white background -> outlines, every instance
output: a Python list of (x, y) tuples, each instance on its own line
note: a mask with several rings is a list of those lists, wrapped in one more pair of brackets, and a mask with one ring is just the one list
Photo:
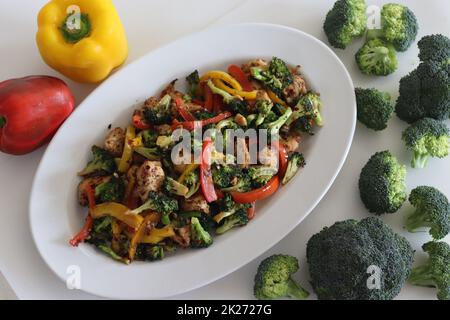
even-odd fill
[[(184, 35), (215, 25), (242, 22), (266, 22), (282, 24), (300, 29), (326, 42), (322, 29), (324, 16), (335, 1), (329, 0), (177, 0), (114, 0), (115, 4), (124, 24), (128, 37), (130, 50), (128, 63), (138, 58), (153, 49)], [(306, 288), (310, 289), (305, 258), (305, 245), (310, 236), (319, 231), (322, 227), (347, 218), (362, 218), (369, 215), (359, 200), (357, 184), (360, 169), (374, 152), (389, 149), (405, 164), (409, 163), (410, 155), (405, 149), (400, 139), (402, 130), (407, 126), (394, 116), (386, 130), (376, 133), (358, 124), (354, 141), (348, 159), (332, 188), (312, 213), (282, 241), (259, 258), (232, 274), (212, 284), (176, 297), (180, 299), (252, 299), (252, 287), (254, 274), (260, 260), (273, 253), (286, 253), (298, 256), (301, 270), (296, 276)], [(36, 251), (30, 235), (28, 215), (28, 201), (32, 179), (45, 147), (28, 155), (19, 157), (0, 154), (0, 217), (1, 221), (0, 244), (0, 269), (19, 298), (26, 299), (92, 299), (99, 298), (76, 290), (67, 290), (64, 285), (47, 267)], [(96, 86), (77, 84), (64, 78), (42, 62), (35, 44), (36, 20), (37, 13), (46, 1), (42, 0), (5, 0), (0, 2), (0, 81), (35, 74), (55, 75), (66, 80), (73, 91), (78, 105)], [(400, 77), (412, 70), (418, 63), (416, 43), (407, 52), (398, 54), (399, 68), (393, 75), (378, 78), (363, 76), (356, 67), (353, 55), (362, 44), (359, 40), (345, 50), (335, 50), (350, 72), (356, 86), (375, 87), (390, 92), (396, 99)], [(416, 13), (420, 26), (418, 39), (425, 34), (440, 33), (450, 36), (450, 2), (445, 0), (397, 0), (406, 4)], [(425, 184), (435, 186), (450, 197), (450, 157), (443, 160), (432, 159), (426, 169), (415, 170), (408, 167), (407, 185), (409, 189)], [(407, 234), (402, 231), (403, 219), (412, 206), (405, 204), (397, 214), (382, 217), (398, 231), (406, 235), (418, 252), (418, 260), (425, 258), (419, 247), (431, 238), (425, 233)], [(406, 284), (398, 299), (435, 299), (434, 289), (414, 287)], [(0, 299), (7, 296), (7, 291), (0, 282)], [(382, 1), (366, 0), (368, 4), (381, 5)], [(282, 217), (282, 212), (272, 212), (278, 214)]]

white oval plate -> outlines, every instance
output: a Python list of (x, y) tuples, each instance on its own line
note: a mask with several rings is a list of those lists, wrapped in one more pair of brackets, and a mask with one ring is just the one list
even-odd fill
[[(80, 271), (81, 290), (104, 297), (133, 299), (167, 297), (200, 287), (227, 275), (263, 253), (279, 241), (307, 216), (328, 190), (342, 166), (350, 147), (355, 127), (356, 111), (353, 85), (350, 77), (344, 66), (333, 52), (323, 43), (311, 36), (300, 31), (286, 27), (266, 24), (242, 24), (211, 29), (187, 37), (152, 52), (117, 72), (95, 90), (76, 110), (60, 129), (47, 148), (36, 174), (30, 199), (30, 216), (31, 230), (39, 252), (50, 268), (64, 281), (76, 270)], [(82, 226), (87, 211), (78, 205), (76, 198), (76, 189), (79, 179), (76, 174), (87, 162), (92, 144), (101, 143), (107, 131), (108, 124), (115, 126), (126, 126), (135, 104), (160, 91), (165, 84), (176, 78), (182, 79), (194, 69), (204, 72), (208, 69), (224, 68), (231, 63), (239, 63), (257, 57), (271, 58), (276, 55), (291, 64), (300, 64), (310, 86), (321, 93), (325, 126), (302, 145), (307, 165), (287, 186), (282, 188), (276, 195), (257, 207), (257, 217), (246, 226), (215, 238), (215, 242), (210, 248), (202, 250), (181, 250), (160, 262), (135, 262), (128, 266), (114, 261), (93, 249), (90, 245), (82, 244), (77, 248), (70, 247), (68, 241)]]

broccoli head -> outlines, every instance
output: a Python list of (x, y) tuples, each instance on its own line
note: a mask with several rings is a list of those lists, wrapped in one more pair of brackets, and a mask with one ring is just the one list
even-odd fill
[(246, 102), (241, 98), (238, 96), (234, 96), (223, 90), (215, 86), (211, 80), (208, 80), (207, 84), (213, 93), (223, 97), (224, 102), (233, 113), (238, 113), (242, 115), (247, 115), (248, 113), (248, 106)]
[(218, 224), (222, 222), (225, 218), (229, 217), (237, 213), (241, 210), (242, 210), (245, 214), (247, 209), (252, 205), (248, 204), (241, 204), (234, 202), (234, 201), (229, 193), (226, 193), (222, 199), (220, 201), (216, 202), (216, 214), (214, 214), (213, 219)]
[(413, 157), (410, 165), (414, 168), (423, 168), (426, 166), (429, 156), (434, 157), (443, 158), (449, 155), (450, 147), (450, 131), (445, 123), (431, 118), (424, 118), (417, 121), (410, 125), (402, 134), (402, 138), (405, 142), (407, 148), (413, 152)]
[(358, 51), (355, 56), (356, 61), (358, 66), (362, 73), (369, 75), (385, 76), (390, 74), (394, 72), (397, 68), (397, 60), (396, 53), (393, 47), (388, 43), (380, 39), (376, 38), (368, 41)]
[(148, 148), (152, 148), (156, 147), (156, 143), (158, 136), (157, 132), (153, 130), (145, 130), (140, 133), (144, 147)]
[(265, 122), (259, 127), (262, 129), (267, 129), (268, 134), (270, 138), (278, 135), (281, 128), (289, 119), (293, 113), (291, 109), (291, 108), (288, 107), (284, 108), (283, 113), (274, 120), (272, 122), (270, 117), (267, 117)]
[(406, 173), (406, 167), (400, 164), (396, 158), (388, 151), (382, 151), (374, 154), (368, 161), (361, 171), (359, 181), (359, 187), (361, 200), (369, 211), (378, 215), (385, 213), (393, 213), (398, 210), (407, 198), (405, 181)]
[(94, 145), (91, 150), (93, 157), (91, 161), (89, 161), (84, 169), (77, 174), (81, 176), (96, 175), (105, 175), (112, 174), (116, 169), (116, 163), (113, 155), (104, 149)]
[(256, 109), (256, 110), (258, 113), (257, 119), (255, 121), (255, 125), (257, 126), (261, 125), (264, 121), (265, 118), (267, 117), (271, 110), (273, 106), (273, 103), (269, 100), (258, 100), (255, 105)]
[(136, 254), (136, 260), (153, 261), (161, 260), (165, 257), (164, 247), (160, 245), (154, 245), (141, 243), (137, 245)]
[(293, 76), (291, 72), (284, 61), (276, 57), (273, 57), (269, 64), (267, 69), (260, 67), (251, 67), (251, 73), (252, 77), (261, 82), (268, 88), (275, 93), (278, 97), (283, 98), (283, 90), (293, 82)]
[(421, 103), (420, 99), (421, 93), (421, 80), (418, 73), (417, 68), (407, 75), (401, 78), (399, 86), (399, 95), (395, 107), (395, 111), (398, 117), (406, 122), (411, 123), (420, 119), (426, 116), (426, 112), (424, 107)]
[(164, 215), (167, 215), (173, 212), (178, 211), (178, 204), (177, 200), (169, 197), (163, 194), (158, 193), (154, 191), (150, 191), (148, 197), (148, 199), (139, 207), (130, 211), (133, 214), (138, 214), (146, 210), (152, 210)]
[(321, 108), (322, 104), (321, 103), (320, 96), (316, 93), (312, 92), (308, 92), (300, 98), (293, 110), (292, 114), (286, 123), (288, 126), (292, 123), (301, 119), (305, 119), (308, 123), (312, 123), (323, 127), (323, 119), (321, 113)]
[(384, 5), (381, 11), (381, 23), (383, 30), (383, 36), (388, 42), (392, 43), (397, 51), (406, 51), (415, 40), (418, 30), (418, 22), (413, 12), (407, 7), (400, 4), (390, 3)]
[(171, 97), (169, 94), (165, 94), (155, 106), (145, 108), (143, 113), (146, 120), (151, 124), (158, 125), (168, 123), (170, 123), (172, 118), (171, 111)]
[[(375, 217), (369, 217), (358, 221), (350, 219), (336, 223), (330, 227), (326, 227), (321, 231), (310, 238), (307, 244), (307, 258), (311, 279), (311, 283), (319, 299), (344, 300), (386, 300), (393, 299), (400, 291), (410, 273), (414, 252), (406, 239), (392, 231), (392, 229), (381, 220)], [(371, 275), (374, 275), (374, 279), (370, 279)]]
[(217, 235), (223, 234), (232, 229), (236, 227), (245, 226), (248, 222), (249, 221), (246, 210), (240, 208), (231, 215), (227, 216), (223, 219), (218, 227), (217, 226), (216, 233)]
[(434, 61), (439, 63), (448, 64), (450, 63), (450, 39), (442, 34), (436, 34), (434, 35), (428, 35), (423, 37), (418, 43), (419, 53), (419, 57), (421, 61)]
[(95, 196), (98, 203), (111, 202), (120, 202), (123, 200), (125, 192), (125, 186), (124, 181), (120, 178), (114, 176), (107, 181), (95, 187)]
[(260, 264), (256, 273), (254, 283), (254, 296), (258, 299), (264, 300), (271, 299), (275, 299), (284, 297), (288, 297), (296, 299), (304, 299), (309, 296), (309, 292), (302, 288), (296, 281), (292, 279), (292, 275), (298, 271), (299, 267), (297, 258), (289, 255), (273, 255), (263, 260)]
[(248, 170), (248, 175), (252, 181), (252, 185), (256, 188), (258, 188), (268, 183), (271, 178), (277, 173), (277, 169), (267, 166), (261, 165), (259, 166), (251, 166)]
[(220, 188), (227, 188), (233, 185), (233, 183), (236, 179), (242, 175), (242, 173), (241, 169), (237, 166), (233, 165), (216, 165), (218, 166), (213, 166), (212, 171), (212, 177), (215, 184)]
[(188, 85), (188, 91), (191, 96), (194, 97), (197, 95), (198, 90), (200, 82), (200, 80), (198, 70), (196, 70), (194, 71), (186, 77), (186, 81)]
[(181, 196), (185, 196), (189, 192), (189, 188), (170, 177), (166, 177), (164, 181), (163, 186), (164, 191), (170, 194)]
[(421, 248), (429, 255), (429, 259), (423, 265), (413, 268), (409, 280), (414, 285), (437, 288), (437, 298), (441, 300), (450, 300), (450, 247), (448, 243), (442, 242), (427, 242)]
[(373, 88), (369, 88), (365, 89), (361, 88), (356, 88), (355, 91), (357, 106), (357, 119), (367, 127), (377, 131), (385, 129), (388, 121), (392, 115), (394, 108), (393, 104), (391, 102), (391, 97), (389, 93), (383, 92)]
[(183, 184), (187, 186), (189, 190), (185, 196), (185, 198), (189, 198), (197, 192), (200, 186), (200, 182), (198, 170), (193, 170), (191, 171), (185, 175), (184, 179)]
[(190, 243), (191, 247), (196, 248), (204, 248), (208, 247), (213, 243), (213, 239), (211, 235), (204, 229), (199, 220), (197, 217), (192, 217), (191, 220), (191, 239)]
[(323, 28), (330, 44), (334, 47), (342, 49), (345, 49), (347, 45), (351, 43), (354, 38), (362, 36), (366, 30), (367, 19), (366, 14), (366, 5), (364, 0), (339, 0), (334, 3), (333, 7), (327, 14)]
[(433, 187), (425, 186), (419, 186), (412, 190), (409, 197), (409, 201), (416, 209), (409, 215), (406, 221), (406, 229), (410, 232), (414, 232), (420, 229), (427, 228), (434, 239), (437, 240), (444, 238), (450, 231), (450, 205), (446, 196), (437, 189)]
[(286, 171), (282, 180), (282, 184), (284, 185), (286, 184), (293, 178), (300, 168), (304, 167), (306, 164), (303, 154), (302, 154), (298, 152), (294, 152), (289, 155)]

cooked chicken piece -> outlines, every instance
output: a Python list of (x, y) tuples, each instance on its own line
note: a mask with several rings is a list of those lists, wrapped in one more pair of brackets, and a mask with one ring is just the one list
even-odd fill
[(234, 120), (237, 124), (243, 127), (246, 127), (247, 125), (247, 119), (242, 115), (238, 113), (235, 117)]
[(261, 100), (268, 101), (270, 102), (271, 100), (269, 96), (265, 90), (259, 90), (257, 91), (256, 100)]
[(261, 90), (265, 88), (264, 87), (262, 83), (257, 80), (253, 79), (251, 79), (250, 82), (253, 88), (253, 89), (257, 90)]
[(139, 168), (140, 167), (136, 165), (132, 165), (128, 170), (126, 175), (126, 179), (127, 181), (136, 180), (136, 175), (137, 171)]
[(94, 189), (99, 185), (110, 180), (112, 176), (101, 176), (99, 177), (93, 177), (87, 178), (81, 181), (78, 185), (78, 201), (81, 206), (87, 206), (88, 204), (88, 199), (86, 191), (86, 187), (89, 186)]
[(269, 65), (268, 64), (264, 59), (254, 59), (256, 60), (252, 60), (247, 63), (242, 65), (241, 67), (245, 74), (250, 74), (250, 71), (251, 67), (261, 67), (265, 68)]
[(251, 156), (248, 148), (245, 139), (241, 138), (237, 138), (236, 141), (236, 150), (237, 162), (240, 166), (244, 168), (248, 168), (251, 163)]
[(287, 102), (290, 104), (296, 101), (300, 95), (306, 94), (307, 91), (306, 84), (305, 80), (299, 75), (293, 75), (293, 82), (283, 90), (283, 93), (285, 97)]
[(159, 102), (159, 99), (155, 97), (151, 97), (147, 99), (146, 99), (144, 103), (144, 107), (152, 108), (156, 106)]
[(190, 225), (187, 225), (181, 228), (175, 228), (175, 232), (176, 234), (175, 236), (171, 237), (171, 239), (178, 243), (181, 247), (189, 247), (190, 243)]
[(292, 152), (297, 150), (299, 146), (301, 138), (300, 135), (290, 135), (283, 139), (282, 138), (283, 145), (284, 145), (287, 152)]
[(110, 131), (105, 139), (104, 144), (104, 148), (116, 157), (120, 157), (122, 155), (125, 139), (125, 132), (122, 128), (118, 127), (116, 128), (115, 128)]
[(158, 125), (154, 126), (155, 131), (160, 135), (170, 135), (172, 133), (172, 129), (170, 125), (166, 124), (161, 124), (163, 125)]
[(153, 161), (147, 160), (142, 164), (136, 172), (137, 191), (142, 201), (146, 201), (148, 197), (148, 193), (151, 191), (158, 191), (161, 187), (163, 183), (165, 176), (164, 171), (159, 161)]
[(271, 168), (277, 168), (278, 166), (278, 155), (276, 151), (271, 149), (270, 148), (266, 146), (258, 153), (258, 157), (259, 161), (262, 165), (267, 166)]
[(185, 199), (182, 205), (183, 210), (188, 211), (201, 211), (205, 213), (209, 214), (210, 210), (209, 204), (201, 194), (196, 194), (198, 195), (193, 196), (188, 199)]
[(202, 106), (195, 103), (190, 102), (186, 102), (185, 104), (184, 102), (184, 107), (190, 112), (196, 112), (194, 111), (204, 110), (204, 108)]

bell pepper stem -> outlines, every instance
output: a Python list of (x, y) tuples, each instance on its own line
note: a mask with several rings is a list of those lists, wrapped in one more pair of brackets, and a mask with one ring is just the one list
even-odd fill
[(0, 116), (0, 129), (4, 127), (6, 123), (6, 118), (4, 116)]
[(70, 43), (75, 43), (79, 41), (84, 38), (89, 36), (91, 32), (91, 24), (88, 15), (83, 13), (79, 14), (75, 13), (70, 13), (66, 18), (60, 28), (60, 29), (65, 40)]

